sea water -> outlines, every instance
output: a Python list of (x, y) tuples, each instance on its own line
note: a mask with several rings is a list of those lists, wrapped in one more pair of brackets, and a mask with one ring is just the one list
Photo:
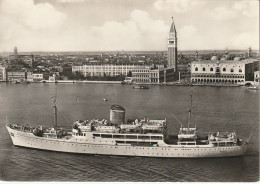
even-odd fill
[[(131, 85), (109, 84), (46, 84), (42, 83), (34, 84), (12, 84), (0, 83), (0, 180), (15, 181), (148, 181), (152, 182), (159, 181), (216, 181), (259, 181), (259, 91), (251, 91), (244, 87), (195, 87), (173, 86), (151, 86), (149, 90), (133, 89)], [(42, 125), (47, 127), (53, 125), (53, 104), (51, 98), (57, 95), (58, 119), (58, 125), (71, 129), (73, 121), (81, 119), (109, 119), (109, 112), (111, 105), (116, 104), (123, 106), (126, 110), (126, 117), (130, 119), (142, 118), (159, 119), (167, 119), (169, 134), (177, 134), (181, 123), (187, 126), (188, 112), (190, 105), (190, 97), (191, 93), (193, 98), (191, 123), (196, 125), (200, 133), (224, 131), (236, 131), (237, 135), (245, 139), (249, 137), (250, 133), (254, 130), (247, 152), (244, 156), (227, 158), (204, 158), (196, 159), (131, 157), (109, 156), (74, 154), (46, 151), (17, 147), (13, 146), (5, 126), (6, 123), (17, 123), (25, 125)], [(104, 97), (108, 101), (103, 101)]]

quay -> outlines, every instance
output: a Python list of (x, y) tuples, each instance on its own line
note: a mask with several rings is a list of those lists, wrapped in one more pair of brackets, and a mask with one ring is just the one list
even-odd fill
[(91, 83), (106, 84), (120, 84), (123, 82), (119, 81), (91, 81), (83, 80), (85, 81), (73, 80), (58, 80), (52, 81), (48, 80), (44, 80), (39, 83), (74, 83), (72, 84), (77, 83)]
[[(43, 81), (31, 82), (21, 82), (22, 83), (28, 84), (33, 83), (51, 83), (74, 84), (113, 84), (132, 85), (139, 85), (160, 86), (196, 86), (203, 87), (207, 86), (214, 87), (235, 87), (246, 86), (243, 84), (230, 84), (226, 83), (222, 84), (217, 83), (215, 84), (211, 83), (207, 84), (205, 83), (189, 83), (175, 82), (157, 83), (126, 83), (122, 81), (101, 81), (79, 80), (54, 80), (56, 81), (48, 80), (41, 80)], [(255, 85), (254, 83), (250, 83), (250, 84)], [(14, 83), (16, 84), (20, 84), (20, 82), (19, 83)], [(3, 81), (1, 82), (5, 82), (7, 81)]]

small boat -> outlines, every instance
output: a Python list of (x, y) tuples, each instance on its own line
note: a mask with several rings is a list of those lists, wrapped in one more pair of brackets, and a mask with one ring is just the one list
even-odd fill
[(259, 86), (251, 86), (247, 88), (250, 90), (259, 90)]
[(105, 97), (103, 100), (104, 101), (108, 101)]
[(149, 89), (149, 86), (145, 85), (137, 85), (133, 86), (133, 89)]

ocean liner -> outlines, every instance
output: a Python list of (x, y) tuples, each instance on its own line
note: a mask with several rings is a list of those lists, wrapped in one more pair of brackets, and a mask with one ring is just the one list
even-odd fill
[(236, 136), (236, 132), (222, 132), (210, 133), (206, 136), (199, 135), (196, 126), (191, 126), (190, 120), (191, 114), (191, 109), (189, 109), (189, 119), (187, 128), (181, 125), (178, 135), (170, 137), (167, 133), (167, 123), (166, 119), (162, 120), (141, 119), (129, 120), (125, 122), (125, 109), (118, 105), (112, 105), (110, 111), (110, 120), (78, 120), (74, 122), (71, 131), (66, 131), (57, 125), (57, 111), (56, 100), (54, 100), (54, 112), (55, 126), (51, 128), (37, 127), (33, 127), (15, 124), (7, 124), (6, 126), (14, 145), (23, 147), (60, 152), (87, 154), (93, 154), (129, 156), (154, 157), (183, 158), (227, 157), (232, 156), (240, 156), (244, 154), (247, 148), (248, 143), (251, 135), (246, 142)]

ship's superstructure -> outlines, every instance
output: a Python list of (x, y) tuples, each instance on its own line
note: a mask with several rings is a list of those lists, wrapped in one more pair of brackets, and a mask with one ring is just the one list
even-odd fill
[[(110, 155), (133, 156), (156, 157), (182, 157), (186, 158), (215, 157), (238, 156), (245, 154), (247, 143), (237, 137), (235, 132), (227, 133), (210, 133), (206, 136), (198, 135), (196, 126), (191, 128), (189, 117), (188, 127), (180, 126), (179, 134), (172, 139), (168, 139), (167, 127), (167, 123), (166, 119), (162, 120), (153, 120), (146, 118), (125, 121), (125, 109), (118, 105), (113, 105), (110, 110), (110, 120), (78, 120), (74, 122), (71, 131), (67, 131), (57, 127), (57, 122), (56, 120), (54, 128), (32, 127), (15, 124), (10, 124), (6, 125), (8, 131), (15, 146), (62, 152), (89, 154), (99, 154)], [(54, 118), (57, 120), (57, 113), (56, 100), (54, 97)], [(191, 109), (188, 113), (191, 114)]]

